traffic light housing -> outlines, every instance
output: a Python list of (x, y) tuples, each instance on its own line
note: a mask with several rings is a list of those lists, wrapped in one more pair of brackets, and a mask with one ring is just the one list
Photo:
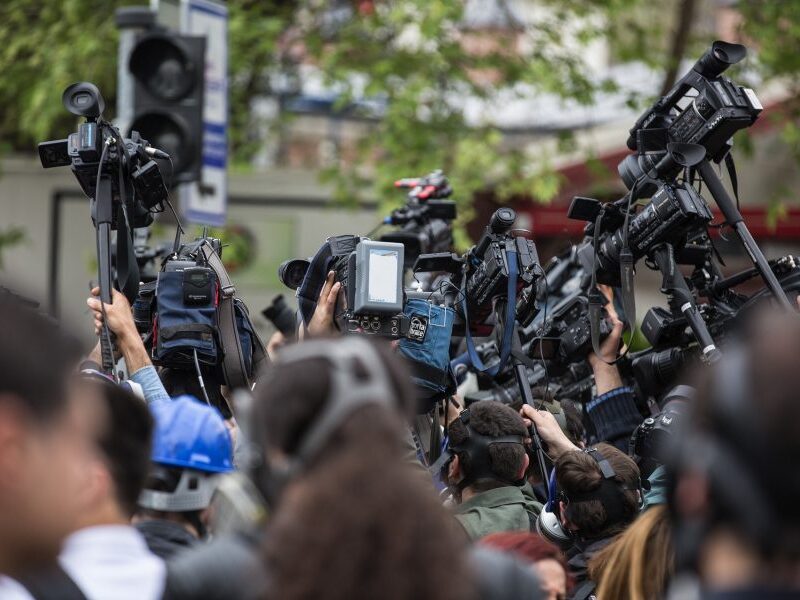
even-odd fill
[[(151, 145), (168, 153), (172, 160), (172, 176), (168, 179), (171, 185), (199, 180), (201, 176), (203, 143), (203, 120), (205, 53), (205, 37), (187, 36), (163, 30), (145, 32), (137, 37), (128, 65), (134, 81), (133, 116), (129, 131), (138, 131)], [(168, 167), (162, 170), (166, 175), (169, 171)]]

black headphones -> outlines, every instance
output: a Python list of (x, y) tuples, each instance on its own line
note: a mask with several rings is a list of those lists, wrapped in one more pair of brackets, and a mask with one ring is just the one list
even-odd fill
[[(563, 490), (559, 492), (558, 498), (566, 504), (566, 515), (569, 519), (572, 503), (597, 500), (601, 502), (606, 513), (608, 522), (622, 521), (625, 517), (623, 497), (625, 491), (638, 491), (638, 509), (643, 506), (645, 488), (649, 488), (649, 482), (643, 485), (640, 477), (636, 488), (627, 487), (616, 479), (617, 474), (608, 460), (595, 446), (582, 450), (595, 460), (603, 477), (599, 488), (586, 492), (568, 495)], [(536, 526), (536, 532), (562, 548), (567, 548), (573, 543), (574, 535), (562, 525), (554, 508), (555, 500), (555, 468), (551, 474), (550, 489), (550, 496), (547, 503), (540, 513)]]
[(479, 433), (470, 426), (470, 410), (466, 409), (460, 413), (458, 418), (465, 428), (468, 436), (457, 445), (449, 441), (447, 447), (439, 458), (429, 468), (432, 474), (440, 476), (442, 481), (446, 481), (448, 467), (457, 453), (466, 453), (469, 457), (469, 473), (454, 486), (460, 491), (478, 481), (499, 481), (508, 485), (521, 486), (525, 482), (524, 477), (519, 480), (508, 480), (495, 473), (492, 468), (489, 450), (492, 445), (502, 443), (518, 444), (524, 448), (524, 437), (520, 435), (507, 435), (496, 437), (487, 436)]

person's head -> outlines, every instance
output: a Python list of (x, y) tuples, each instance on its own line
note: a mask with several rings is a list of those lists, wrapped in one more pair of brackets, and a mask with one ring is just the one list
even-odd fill
[(800, 566), (800, 420), (800, 320), (796, 314), (764, 313), (751, 320), (739, 344), (726, 346), (721, 362), (698, 374), (696, 399), (682, 423), (684, 430), (676, 435), (675, 454), (670, 462), (673, 483), (668, 501), (677, 523), (675, 542), (679, 566), (696, 568), (709, 588), (746, 585), (757, 580), (768, 580), (774, 585), (797, 584), (797, 573)]
[(121, 386), (97, 376), (84, 377), (86, 384), (92, 387), (100, 398), (95, 416), (95, 457), (90, 463), (90, 481), (81, 494), (84, 503), (82, 515), (76, 529), (94, 525), (127, 523), (136, 511), (138, 499), (148, 474), (153, 421), (146, 404)]
[(630, 600), (645, 600), (664, 597), (670, 580), (674, 572), (674, 555), (670, 520), (665, 506), (661, 505), (643, 512), (622, 534), (592, 557), (589, 567), (592, 580), (598, 583), (597, 592), (598, 598), (626, 598)]
[(414, 397), (406, 370), (386, 346), (374, 345), (362, 337), (350, 336), (338, 340), (306, 342), (285, 348), (256, 388), (255, 423), (268, 463), (267, 490), (272, 498), (278, 498), (265, 541), (264, 554), (277, 596), (282, 599), (305, 598), (460, 598), (469, 595), (463, 535), (441, 506), (424, 474), (408, 462), (405, 421), (413, 406)]
[(182, 396), (167, 402), (156, 402), (149, 407), (155, 420), (150, 472), (138, 502), (137, 519), (155, 519), (170, 520), (181, 524), (197, 537), (204, 537), (208, 523), (208, 509), (217, 484), (217, 475), (233, 470), (233, 447), (230, 434), (218, 410), (189, 396)]
[(560, 495), (559, 507), (562, 525), (580, 538), (590, 540), (610, 537), (620, 532), (636, 517), (642, 500), (640, 474), (636, 463), (629, 457), (609, 444), (602, 443), (582, 451), (571, 451), (563, 453), (555, 462), (556, 478)]
[(532, 566), (540, 581), (545, 595), (544, 600), (565, 600), (571, 591), (574, 583), (563, 554), (558, 548), (541, 537), (533, 533), (523, 532), (502, 532), (489, 535), (479, 540), (480, 544), (498, 549), (511, 554)]
[(454, 455), (447, 468), (447, 478), (450, 485), (462, 491), (466, 488), (474, 493), (509, 485), (520, 485), (524, 478), (529, 461), (523, 442), (528, 434), (521, 416), (508, 406), (496, 401), (482, 401), (473, 404), (448, 426), (448, 448)]
[(76, 494), (85, 486), (87, 473), (85, 468), (92, 446), (83, 411), (94, 399), (71, 377), (80, 359), (80, 346), (52, 321), (0, 290), (0, 329), (3, 339), (0, 349), (0, 572), (12, 575), (54, 558), (59, 551), (61, 540), (71, 531), (80, 509)]
[(204, 389), (200, 384), (196, 370), (192, 369), (160, 368), (159, 377), (167, 393), (172, 397), (188, 395), (204, 400), (204, 391), (211, 405), (217, 408), (226, 420), (233, 416), (228, 402), (223, 392), (223, 388), (213, 370), (205, 367), (201, 367)]

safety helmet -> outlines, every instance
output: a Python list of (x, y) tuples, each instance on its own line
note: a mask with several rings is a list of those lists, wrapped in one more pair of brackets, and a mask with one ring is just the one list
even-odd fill
[(166, 402), (157, 402), (150, 405), (155, 422), (151, 460), (154, 464), (152, 480), (170, 481), (168, 473), (176, 468), (182, 471), (174, 489), (145, 489), (140, 496), (139, 505), (145, 508), (162, 511), (188, 511), (206, 508), (209, 504), (216, 486), (215, 475), (233, 471), (233, 448), (230, 434), (218, 410), (200, 402), (187, 394)]

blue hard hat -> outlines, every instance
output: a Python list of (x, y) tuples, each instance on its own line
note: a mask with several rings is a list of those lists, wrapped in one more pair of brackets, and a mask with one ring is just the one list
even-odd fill
[(218, 410), (187, 395), (182, 395), (168, 402), (154, 402), (150, 407), (155, 423), (151, 461), (160, 464), (209, 472), (228, 472), (233, 470), (233, 449), (231, 436)]

